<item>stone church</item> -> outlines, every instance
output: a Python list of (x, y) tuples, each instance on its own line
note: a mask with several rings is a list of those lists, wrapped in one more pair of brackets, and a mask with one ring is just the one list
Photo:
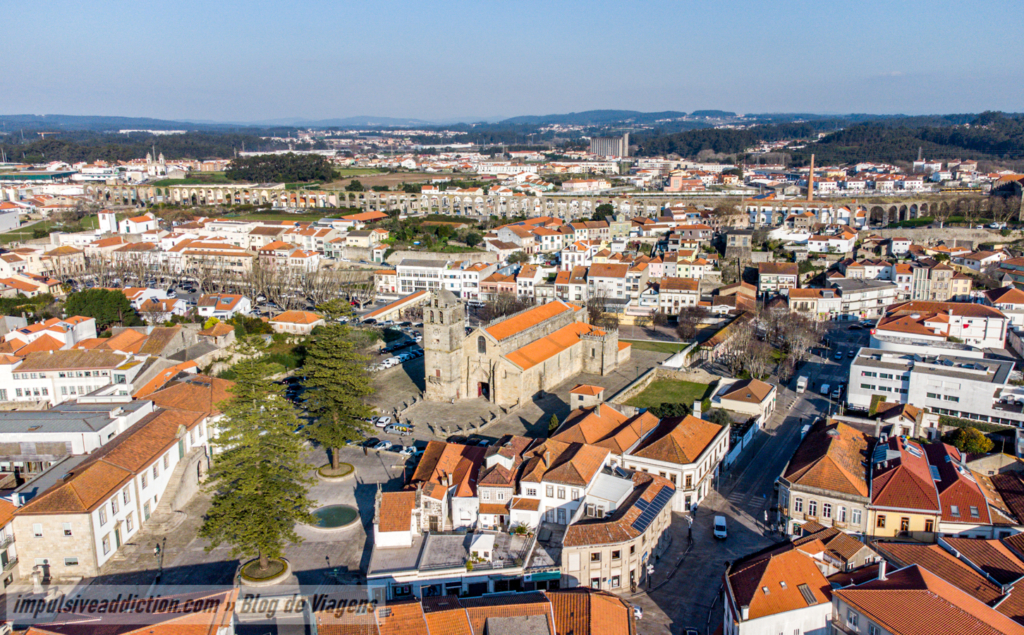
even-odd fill
[(618, 332), (598, 328), (587, 323), (587, 311), (582, 307), (556, 300), (494, 321), (473, 331), (466, 337), (464, 304), (447, 289), (433, 293), (424, 310), (424, 362), (426, 378), (426, 398), (435, 402), (484, 397), (495, 404), (508, 407), (530, 399), (539, 391), (550, 391), (580, 373), (606, 375), (628, 360), (631, 352), (629, 344), (618, 342)]

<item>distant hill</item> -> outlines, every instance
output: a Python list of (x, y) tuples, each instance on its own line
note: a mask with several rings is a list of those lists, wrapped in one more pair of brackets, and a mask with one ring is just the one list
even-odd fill
[(685, 117), (687, 113), (676, 111), (669, 111), (648, 113), (626, 110), (592, 110), (577, 113), (557, 114), (538, 116), (521, 116), (503, 120), (498, 123), (512, 125), (550, 125), (554, 124), (569, 125), (596, 126), (623, 122), (646, 123), (652, 123), (659, 120)]
[(192, 123), (141, 117), (93, 116), (63, 115), (44, 115), (16, 114), (14, 115), (0, 115), (0, 125), (8, 131), (20, 130), (37, 131), (92, 130), (96, 131), (126, 129), (189, 130), (235, 127), (227, 124)]
[(690, 113), (690, 117), (695, 118), (711, 118), (720, 119), (735, 118), (737, 115), (733, 112), (717, 110), (699, 110)]
[(419, 119), (365, 116), (353, 116), (353, 117), (316, 120), (301, 118), (286, 118), (253, 122), (249, 125), (264, 126), (286, 126), (319, 128), (338, 127), (342, 128), (351, 127), (394, 127), (411, 126), (432, 125), (431, 122)]

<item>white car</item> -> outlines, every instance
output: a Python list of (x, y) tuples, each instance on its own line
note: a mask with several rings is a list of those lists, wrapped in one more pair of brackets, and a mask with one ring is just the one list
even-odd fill
[(392, 447), (392, 443), (388, 441), (382, 441), (376, 445), (373, 449), (379, 451), (389, 451)]
[(374, 423), (375, 426), (379, 428), (384, 428), (392, 423), (391, 417), (385, 416), (377, 419)]

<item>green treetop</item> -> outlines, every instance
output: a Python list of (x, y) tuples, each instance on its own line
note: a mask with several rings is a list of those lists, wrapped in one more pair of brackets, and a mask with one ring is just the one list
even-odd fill
[(337, 469), (339, 464), (338, 449), (352, 440), (361, 438), (361, 433), (370, 429), (365, 420), (373, 414), (373, 409), (364, 402), (364, 398), (374, 392), (370, 377), (365, 368), (367, 358), (359, 353), (349, 336), (349, 327), (337, 322), (337, 317), (351, 312), (348, 304), (338, 300), (333, 300), (318, 307), (329, 321), (314, 331), (307, 343), (304, 367), (306, 395), (306, 410), (316, 418), (306, 429), (311, 439), (330, 451), (332, 469)]
[(213, 441), (216, 449), (207, 488), (215, 494), (199, 535), (210, 540), (209, 550), (225, 542), (230, 545), (232, 557), (258, 556), (261, 570), (266, 570), (271, 558), (280, 559), (285, 545), (302, 541), (295, 531), (295, 523), (311, 523), (313, 502), (308, 498), (308, 488), (311, 482), (303, 455), (305, 451), (304, 439), (295, 432), (302, 422), (295, 406), (285, 398), (283, 387), (268, 380), (268, 367), (255, 340), (246, 340), (242, 347), (245, 357), (234, 366), (236, 383), (230, 390), (234, 397), (219, 406), (224, 412)]

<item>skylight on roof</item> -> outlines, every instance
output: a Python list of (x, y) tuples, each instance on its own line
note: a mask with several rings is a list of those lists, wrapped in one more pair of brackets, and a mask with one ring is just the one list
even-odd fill
[(931, 464), (929, 467), (932, 479), (936, 481), (940, 481), (941, 477), (937, 467)]
[(956, 505), (951, 505), (950, 509), (951, 513), (951, 515), (955, 517), (959, 517), (960, 516), (959, 507)]
[(970, 506), (970, 514), (972, 518), (978, 518), (980, 517), (979, 510), (977, 506)]

